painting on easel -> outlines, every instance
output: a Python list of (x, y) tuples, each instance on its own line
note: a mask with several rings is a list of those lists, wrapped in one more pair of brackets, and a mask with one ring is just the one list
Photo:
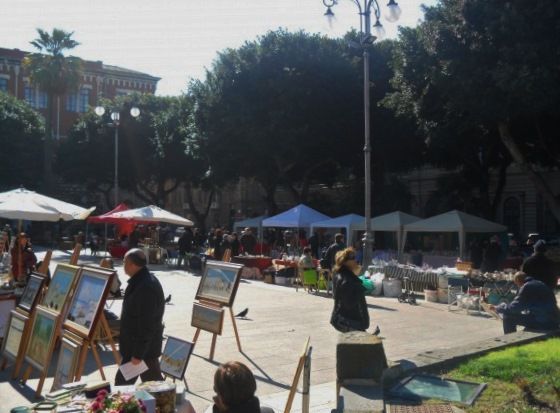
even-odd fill
[(18, 356), (24, 333), (25, 325), (29, 318), (29, 317), (17, 311), (12, 310), (7, 323), (6, 333), (2, 345), (0, 353), (7, 357), (11, 358), (15, 360)]
[(233, 303), (237, 290), (239, 284), (242, 265), (216, 261), (208, 261), (206, 265), (205, 271), (201, 279), (195, 299), (205, 300), (218, 303), (222, 305), (230, 307)]
[(195, 302), (193, 305), (193, 310), (191, 324), (194, 327), (220, 335), (222, 331), (224, 311), (222, 308), (203, 305)]
[(31, 273), (28, 278), (27, 284), (19, 303), (18, 306), (29, 313), (30, 313), (34, 307), (39, 296), (45, 280), (45, 277), (37, 273)]
[(70, 337), (68, 333), (65, 333), (61, 342), (60, 351), (51, 391), (61, 389), (63, 384), (73, 382), (76, 372), (80, 351), (83, 344), (82, 340), (77, 337)]
[(25, 360), (42, 372), (48, 369), (48, 365), (52, 352), (56, 336), (57, 314), (39, 305), (36, 308), (30, 335), (25, 354)]
[(194, 347), (194, 343), (170, 336), (168, 336), (160, 361), (161, 372), (173, 378), (183, 380), (189, 359)]
[(88, 341), (94, 333), (94, 328), (100, 313), (103, 309), (103, 304), (108, 292), (113, 272), (90, 268), (82, 268), (79, 277), (64, 323), (64, 327)]
[(76, 280), (80, 268), (76, 266), (65, 264), (58, 264), (56, 268), (44, 299), (43, 300), (42, 304), (52, 310), (58, 313), (61, 313), (68, 296)]

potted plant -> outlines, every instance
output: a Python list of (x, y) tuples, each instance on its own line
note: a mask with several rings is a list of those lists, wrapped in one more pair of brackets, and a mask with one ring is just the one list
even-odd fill
[(133, 394), (121, 393), (109, 394), (104, 388), (97, 393), (97, 397), (91, 402), (87, 408), (87, 413), (115, 413), (119, 412), (134, 413), (142, 413), (146, 412), (146, 408), (142, 400), (137, 399)]

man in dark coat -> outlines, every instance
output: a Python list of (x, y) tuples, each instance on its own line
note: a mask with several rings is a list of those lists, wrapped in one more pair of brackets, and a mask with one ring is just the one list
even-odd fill
[(243, 251), (251, 255), (255, 254), (255, 249), (257, 244), (257, 240), (256, 238), (253, 234), (250, 228), (245, 228), (245, 229), (242, 233), (240, 240), (241, 245), (243, 249)]
[(178, 254), (177, 267), (181, 267), (182, 261), (185, 260), (185, 264), (189, 263), (188, 262), (188, 258), (186, 258), (187, 254), (190, 254), (192, 250), (194, 236), (190, 228), (186, 228), (181, 236), (178, 241)]
[(546, 248), (546, 244), (544, 240), (539, 240), (534, 245), (534, 253), (526, 259), (522, 266), (522, 271), (533, 278), (541, 281), (552, 289), (556, 288), (558, 277), (555, 271), (555, 263), (545, 256)]
[(324, 261), (328, 267), (328, 269), (332, 269), (335, 263), (335, 257), (337, 252), (341, 251), (345, 248), (344, 239), (344, 235), (338, 232), (335, 236), (335, 242), (331, 245), (330, 245), (325, 253)]
[[(119, 348), (122, 358), (121, 365), (131, 361), (133, 365), (137, 365), (144, 361), (149, 368), (140, 375), (142, 381), (163, 380), (158, 359), (161, 354), (163, 335), (163, 317), (165, 306), (164, 294), (160, 283), (154, 275), (150, 273), (146, 265), (147, 261), (144, 252), (140, 249), (131, 249), (124, 256), (124, 271), (130, 277), (124, 296), (121, 317), (121, 324), (119, 340)], [(137, 376), (127, 381), (119, 370), (115, 378), (115, 385), (130, 385), (136, 382)]]
[(512, 333), (516, 331), (517, 324), (531, 329), (546, 330), (552, 330), (559, 327), (560, 316), (554, 292), (542, 282), (526, 275), (524, 272), (518, 272), (515, 277), (514, 282), (520, 288), (517, 295), (512, 302), (508, 304), (504, 303), (496, 306), (489, 306), (489, 309), (494, 311), (502, 317), (504, 334)]

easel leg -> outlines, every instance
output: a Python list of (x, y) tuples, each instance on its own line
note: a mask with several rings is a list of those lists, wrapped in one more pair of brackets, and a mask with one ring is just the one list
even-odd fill
[(38, 386), (35, 393), (35, 397), (38, 398), (41, 396), (41, 392), (43, 387), (45, 378), (46, 378), (47, 372), (43, 372), (39, 381)]
[(201, 329), (200, 328), (196, 328), (198, 329), (196, 330), (195, 335), (193, 339), (193, 343), (196, 343), (200, 333)]
[(185, 386), (185, 388), (188, 392), (189, 390), (189, 388), (185, 377), (183, 377), (183, 379)]
[(87, 357), (87, 353), (89, 344), (88, 342), (84, 342), (84, 344), (80, 353), (78, 364), (78, 368), (76, 372), (76, 375), (75, 380), (78, 381), (80, 380), (84, 369), (85, 363)]
[(239, 351), (242, 352), (242, 350), (239, 336), (233, 311), (231, 307), (229, 307), (229, 310), (233, 326), (236, 339), (237, 345)]
[(20, 383), (25, 384), (29, 377), (32, 371), (32, 366), (30, 365), (25, 371), (23, 376)]
[(104, 373), (103, 366), (96, 347), (94, 343), (91, 343), (90, 345), (93, 355), (101, 375), (102, 379), (102, 380), (106, 380), (105, 374)]
[(217, 334), (213, 333), (212, 341), (211, 346), (210, 354), (209, 359), (212, 361), (214, 357), (215, 347), (216, 344)]
[(117, 350), (113, 338), (108, 322), (104, 314), (105, 313), (101, 313), (100, 320), (101, 318), (101, 325), (102, 327), (105, 331), (106, 336), (112, 350), (113, 355), (117, 364), (120, 364), (121, 360), (120, 359), (120, 355)]

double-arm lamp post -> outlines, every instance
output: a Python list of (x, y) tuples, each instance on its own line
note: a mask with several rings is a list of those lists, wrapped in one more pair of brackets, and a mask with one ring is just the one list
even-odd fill
[[(116, 206), (119, 201), (118, 169), (118, 130), (120, 122), (120, 112), (117, 110), (113, 110), (111, 113), (112, 127), (113, 125), (115, 131), (114, 138), (115, 155), (114, 160), (114, 205)], [(132, 107), (130, 110), (130, 114), (134, 119), (140, 115), (140, 110), (136, 107)], [(101, 106), (97, 106), (95, 109), (95, 113), (100, 117), (105, 114), (105, 108)]]
[[(360, 33), (359, 46), (363, 51), (363, 59), (364, 81), (363, 85), (364, 105), (364, 133), (365, 139), (364, 150), (365, 172), (365, 226), (363, 264), (366, 268), (371, 262), (373, 239), (371, 229), (371, 195), (372, 191), (371, 172), (370, 118), (370, 107), (369, 48), (377, 38), (381, 39), (385, 35), (385, 31), (380, 21), (381, 11), (377, 0), (350, 0), (357, 6), (360, 19)], [(395, 0), (389, 0), (385, 16), (386, 20), (393, 22), (397, 21), (400, 16), (401, 12), (400, 8)], [(328, 18), (334, 18), (334, 13), (332, 8), (337, 5), (338, 0), (322, 0), (327, 9), (324, 15)], [(372, 25), (372, 12), (376, 22)]]

